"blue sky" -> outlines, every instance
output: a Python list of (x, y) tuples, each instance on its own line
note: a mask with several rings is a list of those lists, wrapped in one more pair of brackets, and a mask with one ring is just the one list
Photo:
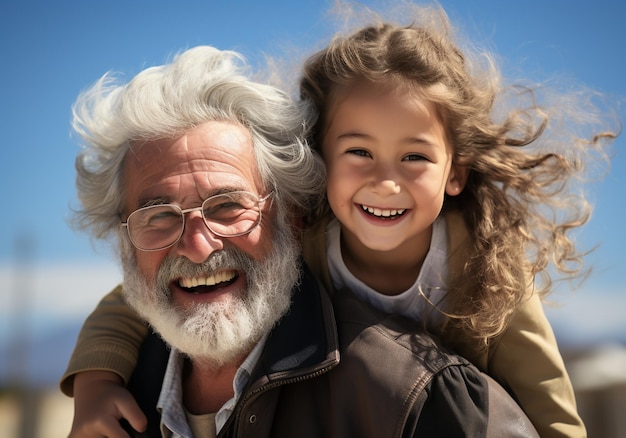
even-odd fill
[[(95, 251), (86, 235), (74, 233), (67, 225), (71, 205), (75, 205), (73, 163), (78, 144), (70, 135), (70, 107), (79, 92), (108, 71), (124, 72), (129, 77), (150, 65), (161, 64), (182, 49), (202, 44), (240, 51), (255, 65), (263, 53), (280, 55), (285, 47), (308, 49), (324, 42), (332, 29), (326, 15), (330, 2), (321, 0), (277, 1), (158, 0), (60, 1), (9, 0), (0, 4), (0, 123), (3, 145), (0, 155), (0, 189), (5, 212), (0, 219), (0, 322), (0, 341), (11, 333), (7, 320), (19, 320), (22, 315), (40, 330), (48, 330), (63, 320), (83, 319), (101, 296), (121, 278), (109, 251), (100, 244)], [(562, 74), (622, 100), (626, 95), (624, 44), (626, 40), (626, 3), (613, 1), (547, 1), (503, 2), (495, 0), (444, 0), (440, 2), (464, 33), (486, 42), (498, 53), (506, 69), (536, 80)], [(589, 259), (596, 269), (584, 285), (572, 293), (562, 287), (554, 296), (561, 306), (548, 312), (559, 336), (570, 342), (589, 342), (626, 332), (621, 313), (626, 306), (626, 263), (622, 252), (626, 242), (623, 188), (626, 184), (625, 138), (620, 138), (615, 145), (616, 156), (610, 174), (602, 183), (590, 187), (596, 209), (592, 221), (579, 236), (586, 246), (601, 245)]]

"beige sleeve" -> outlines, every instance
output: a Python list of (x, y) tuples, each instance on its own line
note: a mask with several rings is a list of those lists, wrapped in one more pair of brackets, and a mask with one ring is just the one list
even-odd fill
[(89, 370), (102, 370), (111, 371), (119, 375), (127, 383), (136, 364), (141, 344), (148, 332), (148, 327), (140, 318), (125, 302), (122, 296), (122, 286), (120, 285), (102, 299), (96, 308), (89, 316), (80, 331), (75, 348), (70, 359), (68, 366), (60, 382), (61, 391), (68, 396), (73, 396), (73, 380), (76, 373)]
[(320, 219), (320, 220), (305, 231), (303, 236), (302, 249), (303, 256), (308, 266), (312, 271), (315, 276), (322, 284), (327, 291), (332, 294), (334, 289), (328, 266), (326, 254), (326, 227), (329, 221), (329, 218)]
[(586, 437), (585, 427), (577, 412), (573, 389), (562, 358), (551, 326), (545, 315), (542, 303), (538, 296), (534, 295), (518, 309), (511, 324), (495, 345), (489, 350), (488, 373), (497, 380), (512, 391), (542, 437)]

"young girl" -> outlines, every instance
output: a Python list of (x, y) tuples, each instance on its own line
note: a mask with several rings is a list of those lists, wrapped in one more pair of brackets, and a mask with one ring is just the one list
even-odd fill
[[(497, 71), (487, 54), (481, 68), (457, 47), (443, 10), (419, 10), (420, 25), (375, 24), (344, 37), (340, 36), (306, 62), (300, 88), (302, 98), (311, 101), (321, 113), (311, 139), (326, 163), (328, 174), (328, 211), (320, 212), (304, 235), (304, 257), (330, 292), (346, 286), (378, 308), (414, 318), (509, 389), (527, 413), (542, 437), (585, 437), (585, 429), (577, 413), (573, 391), (540, 299), (552, 284), (548, 271), (551, 261), (555, 270), (569, 277), (581, 269), (581, 256), (568, 232), (586, 222), (589, 214), (584, 199), (575, 196), (571, 185), (594, 150), (600, 152), (612, 135), (599, 133), (590, 140), (572, 134), (561, 124), (556, 110), (538, 106), (532, 89), (502, 89)], [(122, 302), (118, 287), (87, 320), (62, 384), (63, 391), (80, 399), (99, 397), (98, 412), (76, 412), (75, 422), (124, 416), (139, 429), (143, 418), (119, 384), (107, 384), (112, 379), (128, 381), (146, 329)], [(74, 390), (72, 377), (79, 372)]]

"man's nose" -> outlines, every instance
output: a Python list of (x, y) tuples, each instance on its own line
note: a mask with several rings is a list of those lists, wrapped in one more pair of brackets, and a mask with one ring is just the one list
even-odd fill
[(174, 248), (177, 254), (185, 257), (192, 262), (197, 263), (203, 263), (214, 251), (223, 250), (223, 238), (215, 234), (209, 229), (204, 220), (200, 211), (192, 211), (186, 214), (185, 227), (182, 236)]

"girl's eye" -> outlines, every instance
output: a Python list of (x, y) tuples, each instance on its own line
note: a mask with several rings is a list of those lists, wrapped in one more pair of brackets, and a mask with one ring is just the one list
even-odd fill
[(403, 159), (403, 161), (417, 161), (428, 160), (428, 158), (422, 155), (416, 154), (408, 154), (410, 155), (406, 155)]
[(370, 153), (365, 150), (361, 149), (351, 149), (347, 151), (346, 152), (346, 153), (364, 157), (370, 157), (371, 155)]

